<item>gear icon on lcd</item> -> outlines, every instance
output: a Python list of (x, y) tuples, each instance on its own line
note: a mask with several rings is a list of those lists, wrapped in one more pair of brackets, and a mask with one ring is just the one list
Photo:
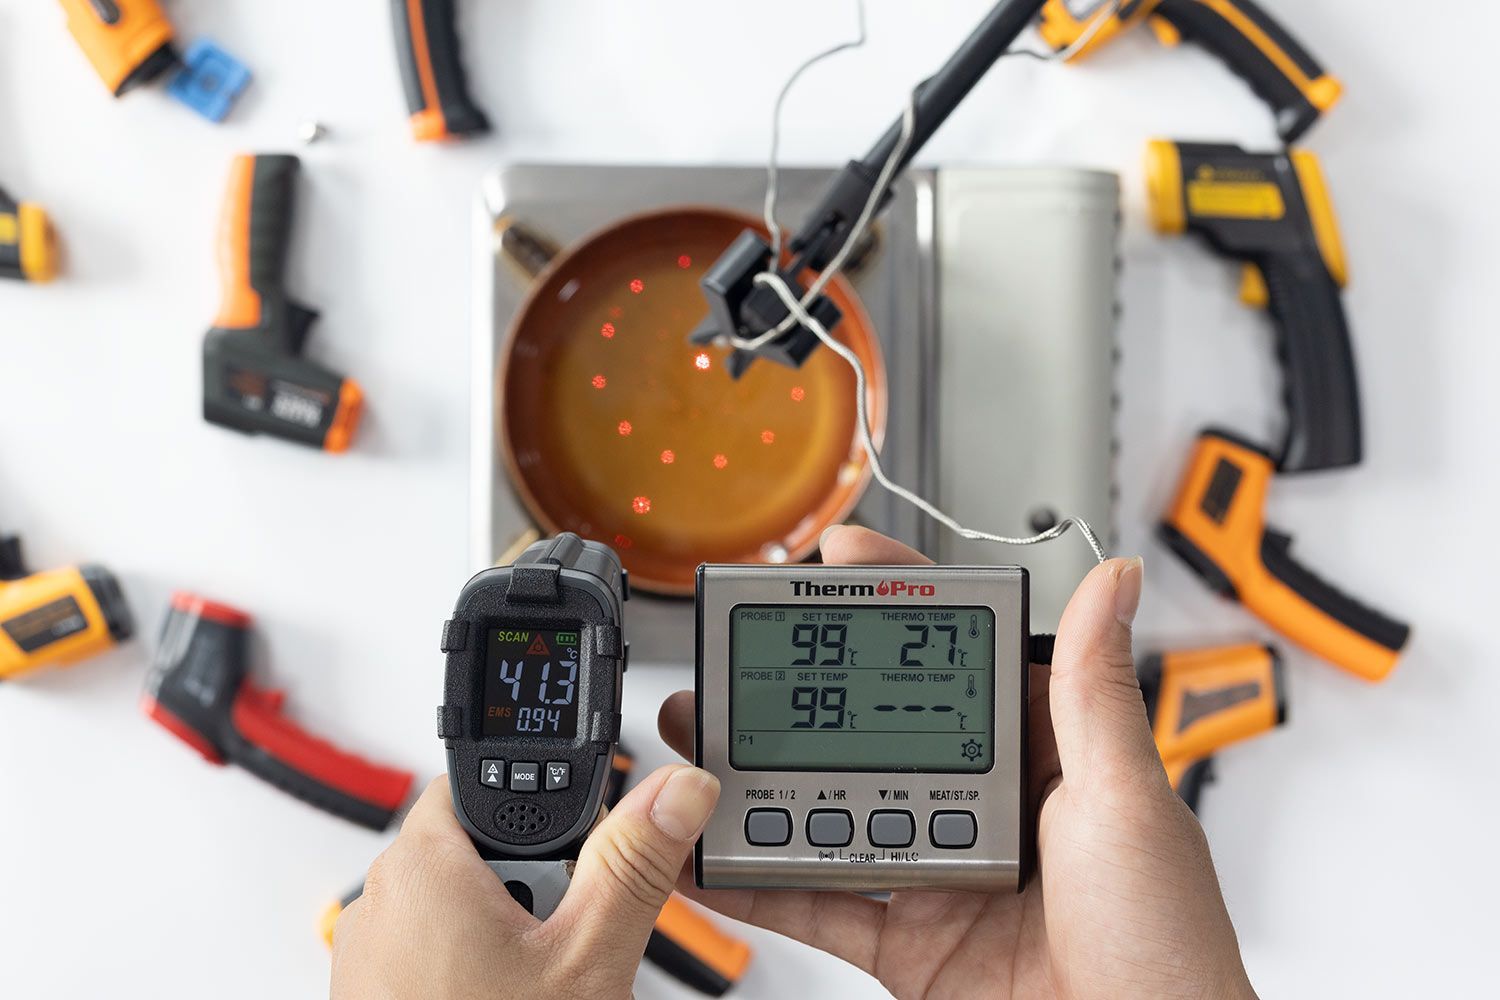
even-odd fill
[(982, 744), (971, 739), (963, 743), (960, 750), (962, 756), (971, 761), (975, 761), (981, 756), (982, 750)]

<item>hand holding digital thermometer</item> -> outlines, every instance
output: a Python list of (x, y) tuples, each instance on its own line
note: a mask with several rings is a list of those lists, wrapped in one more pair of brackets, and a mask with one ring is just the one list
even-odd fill
[(444, 702), (438, 711), (438, 735), (445, 741), (454, 810), (479, 851), (518, 901), (537, 917), (545, 919), (562, 899), (580, 846), (598, 818), (604, 801), (620, 730), (621, 680), (628, 650), (622, 633), (622, 606), (628, 595), (627, 576), (613, 550), (566, 532), (530, 546), (512, 565), (484, 571), (468, 581), (443, 632), (442, 649), (447, 655)]
[(695, 852), (695, 878), (701, 888), (786, 888), (870, 891), (929, 889), (991, 892), (1024, 887), (1031, 865), (1035, 826), (1026, 779), (1027, 668), (1032, 658), (1028, 619), (1028, 575), (1019, 567), (708, 566), (699, 570), (695, 763), (720, 778), (722, 796)]

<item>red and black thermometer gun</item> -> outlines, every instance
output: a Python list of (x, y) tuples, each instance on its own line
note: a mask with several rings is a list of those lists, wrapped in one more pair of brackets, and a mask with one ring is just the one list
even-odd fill
[(382, 830), (389, 825), (408, 797), (415, 777), (410, 772), (371, 763), (306, 732), (282, 714), (283, 692), (259, 688), (248, 677), (248, 646), (251, 618), (241, 611), (180, 592), (174, 596), (142, 703), (145, 713), (215, 764), (235, 763), (278, 788), (314, 806), (368, 828)]

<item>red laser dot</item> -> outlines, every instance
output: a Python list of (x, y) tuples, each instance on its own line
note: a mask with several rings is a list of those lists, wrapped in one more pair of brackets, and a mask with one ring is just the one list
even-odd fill
[(791, 399), (795, 402), (800, 402), (804, 400), (806, 394), (805, 389), (801, 386), (796, 386), (791, 389), (790, 393)]
[(602, 374), (596, 374), (591, 380), (592, 387), (597, 390), (601, 390), (605, 388), (607, 384), (607, 378)]
[(695, 368), (701, 371), (710, 369), (711, 363), (711, 357), (706, 353), (699, 352), (694, 359), (694, 364)]
[(651, 509), (651, 501), (649, 497), (643, 496), (636, 496), (632, 502), (632, 509), (636, 514), (641, 515), (649, 513)]
[(633, 429), (631, 423), (627, 420), (621, 420), (617, 427), (618, 433), (622, 436), (629, 436), (632, 432)]
[(617, 305), (610, 307), (609, 312), (610, 317), (616, 319), (620, 318), (623, 314), (623, 308)]
[(623, 549), (628, 549), (632, 547), (633, 541), (629, 536), (622, 534), (617, 534), (614, 538), (614, 544), (616, 548)]
[(677, 264), (679, 268), (686, 269), (690, 267), (692, 263), (691, 256), (683, 254), (677, 258)]
[(721, 453), (714, 456), (713, 461), (714, 468), (722, 470), (727, 467), (728, 461), (727, 456)]
[(761, 432), (761, 438), (762, 442), (769, 445), (775, 442), (775, 433), (768, 429)]
[(635, 294), (639, 294), (643, 292), (645, 286), (643, 281), (638, 278), (636, 279), (632, 279), (629, 285), (630, 291)]
[(600, 332), (601, 336), (606, 339), (612, 339), (615, 335), (616, 329), (613, 323), (609, 322), (605, 322), (601, 327)]
[(673, 450), (668, 449), (661, 452), (660, 459), (663, 464), (669, 465), (675, 463), (675, 454)]

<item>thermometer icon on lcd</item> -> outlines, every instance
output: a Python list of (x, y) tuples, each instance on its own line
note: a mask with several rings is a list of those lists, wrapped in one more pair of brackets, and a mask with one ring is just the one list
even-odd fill
[(971, 699), (976, 697), (977, 692), (976, 689), (975, 678), (973, 674), (969, 674), (967, 682), (966, 697)]
[(968, 636), (971, 638), (978, 638), (979, 634), (977, 619), (977, 615), (971, 615), (968, 632)]

